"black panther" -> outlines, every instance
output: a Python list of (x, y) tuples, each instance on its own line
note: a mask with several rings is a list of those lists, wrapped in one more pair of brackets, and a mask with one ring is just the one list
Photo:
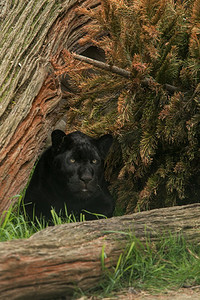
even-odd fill
[(42, 216), (48, 221), (52, 220), (51, 209), (54, 208), (56, 213), (65, 212), (65, 205), (69, 214), (74, 214), (77, 216), (84, 212), (86, 220), (96, 219), (95, 213), (109, 217), (113, 216), (114, 206), (114, 201), (108, 189), (106, 181), (104, 177), (104, 161), (108, 151), (112, 143), (112, 136), (107, 134), (97, 139), (92, 138), (79, 131), (76, 131), (67, 135), (61, 130), (54, 130), (51, 135), (52, 144), (41, 156), (35, 168), (35, 170), (25, 194), (24, 202), (26, 213), (29, 218), (33, 220), (33, 215), (39, 218)]

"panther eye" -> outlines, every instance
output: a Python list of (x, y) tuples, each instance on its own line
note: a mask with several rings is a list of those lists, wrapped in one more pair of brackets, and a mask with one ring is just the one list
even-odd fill
[(70, 163), (75, 163), (75, 159), (71, 158), (70, 161)]
[(93, 164), (97, 164), (97, 160), (95, 159), (93, 159), (92, 162)]

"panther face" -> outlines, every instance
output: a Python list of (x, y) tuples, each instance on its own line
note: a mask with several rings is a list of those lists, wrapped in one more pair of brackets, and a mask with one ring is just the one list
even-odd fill
[(71, 133), (67, 135), (63, 132), (59, 130), (52, 131), (52, 146), (47, 149), (41, 156), (37, 164), (24, 198), (24, 203), (26, 207), (26, 213), (32, 221), (36, 215), (36, 217), (44, 216), (47, 221), (51, 222), (52, 218), (51, 211), (53, 207), (57, 213), (65, 217), (65, 207), (67, 210), (68, 214), (74, 213), (78, 217), (83, 211), (87, 221), (97, 217), (91, 213), (103, 215), (110, 218), (113, 214), (114, 208), (114, 201), (108, 189), (107, 184), (104, 178), (104, 161), (108, 151), (112, 143), (112, 135), (105, 135), (98, 139), (94, 139), (78, 131)]
[(82, 133), (78, 131), (72, 133), (66, 136), (63, 132), (57, 130), (52, 133), (52, 149), (54, 153), (54, 166), (58, 173), (59, 178), (62, 178), (63, 184), (68, 192), (70, 192), (73, 196), (80, 199), (90, 197), (94, 194), (98, 193), (101, 189), (103, 178), (103, 165), (105, 157), (110, 146), (112, 142), (112, 135), (105, 135), (97, 140), (93, 139)]

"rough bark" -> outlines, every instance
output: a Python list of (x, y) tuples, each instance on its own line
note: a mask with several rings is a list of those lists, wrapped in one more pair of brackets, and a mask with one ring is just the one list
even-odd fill
[(83, 46), (79, 45), (78, 41), (84, 34), (84, 25), (89, 22), (88, 17), (77, 15), (76, 10), (77, 6), (82, 5), (93, 8), (98, 7), (100, 1), (96, 0), (62, 0), (58, 1), (54, 0), (50, 1), (46, 0), (14, 1), (2, 1), (0, 5), (0, 75), (0, 184), (0, 214), (9, 207), (13, 200), (12, 197), (20, 192), (24, 187), (34, 163), (38, 155), (44, 147), (44, 142), (49, 132), (61, 117), (67, 104), (67, 100), (61, 102), (62, 96), (59, 79), (55, 77), (50, 61), (52, 56), (57, 57), (58, 62), (61, 62), (61, 52), (64, 48), (80, 53), (86, 49), (88, 45)]
[(0, 299), (50, 299), (64, 295), (69, 296), (76, 288), (80, 288), (84, 290), (98, 285), (103, 273), (101, 265), (101, 256), (103, 247), (106, 255), (105, 264), (107, 268), (115, 265), (120, 254), (125, 249), (127, 242), (127, 235), (121, 232), (132, 234), (144, 242), (146, 235), (150, 236), (152, 241), (158, 239), (164, 234), (173, 234), (182, 233), (190, 243), (200, 243), (200, 203), (186, 206), (160, 209), (103, 220), (66, 224), (48, 228), (34, 235), (30, 238), (26, 240), (18, 240), (0, 243)]

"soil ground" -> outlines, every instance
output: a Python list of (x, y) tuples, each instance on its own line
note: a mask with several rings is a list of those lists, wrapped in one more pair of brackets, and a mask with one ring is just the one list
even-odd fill
[(119, 298), (117, 299), (124, 300), (148, 300), (146, 299), (153, 300), (170, 300), (168, 299), (175, 300), (185, 300), (189, 299), (196, 300), (200, 300), (200, 288), (196, 289), (186, 288), (175, 291), (169, 291), (165, 293), (161, 294), (152, 295), (145, 292), (134, 293), (130, 293), (130, 292), (125, 295), (119, 295)]
[[(108, 298), (109, 297), (101, 299), (104, 300), (132, 300), (189, 300), (187, 299), (196, 300), (200, 300), (200, 286), (192, 288), (183, 288), (176, 291), (168, 291), (164, 293), (160, 294), (153, 295), (144, 291), (140, 291), (140, 292), (136, 291), (133, 289), (119, 293), (112, 297)], [(90, 298), (84, 297), (82, 297), (77, 300), (98, 300), (101, 298), (93, 297), (88, 297)]]

